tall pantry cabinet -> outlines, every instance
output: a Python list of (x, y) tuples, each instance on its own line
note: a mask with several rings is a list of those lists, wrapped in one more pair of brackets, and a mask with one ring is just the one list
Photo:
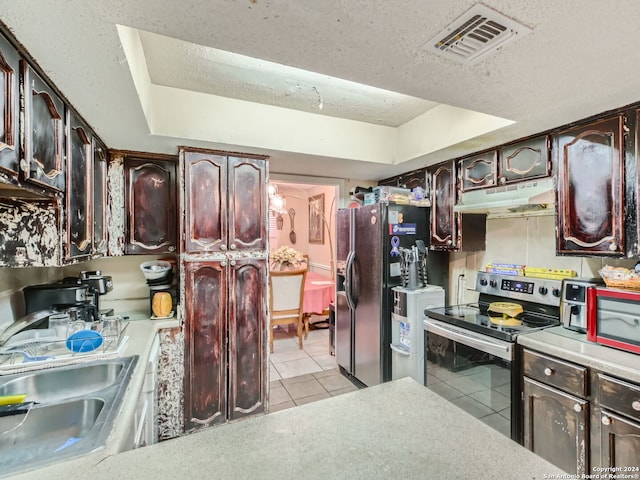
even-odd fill
[(263, 157), (242, 157), (225, 153), (184, 147), (180, 149), (181, 201), (181, 231), (183, 235), (180, 259), (180, 270), (184, 285), (181, 301), (184, 311), (185, 350), (184, 419), (186, 432), (265, 411), (266, 390), (267, 274), (267, 160)]

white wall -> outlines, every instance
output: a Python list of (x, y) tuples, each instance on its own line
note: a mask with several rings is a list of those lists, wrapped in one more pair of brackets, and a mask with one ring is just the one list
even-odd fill
[[(338, 200), (336, 196), (337, 188), (331, 185), (319, 185), (304, 189), (299, 186), (279, 183), (278, 192), (284, 195), (286, 200), (286, 209), (294, 208), (295, 212), (294, 221), (296, 236), (296, 241), (294, 245), (290, 240), (291, 224), (289, 215), (283, 215), (283, 228), (277, 232), (277, 246), (288, 245), (305, 254), (309, 255), (310, 270), (330, 276), (332, 271), (332, 254), (335, 255), (335, 213)], [(309, 197), (324, 193), (324, 210), (330, 232), (325, 228), (323, 244), (317, 244), (309, 243)], [(276, 246), (274, 241), (270, 250), (275, 250)]]
[(531, 267), (559, 268), (575, 270), (579, 277), (598, 277), (598, 270), (606, 265), (624, 266), (631, 269), (638, 259), (621, 259), (566, 256), (557, 256), (555, 244), (555, 216), (539, 216), (537, 217), (505, 218), (487, 219), (486, 251), (466, 253), (464, 252), (451, 254), (450, 273), (450, 303), (464, 303), (476, 301), (478, 295), (475, 291), (476, 274), (485, 268), (487, 263), (492, 262), (522, 264)]

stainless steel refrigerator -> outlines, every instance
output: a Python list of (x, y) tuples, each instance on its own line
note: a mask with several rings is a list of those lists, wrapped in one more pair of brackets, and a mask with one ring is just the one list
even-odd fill
[[(399, 252), (401, 248), (410, 249), (418, 239), (429, 245), (429, 208), (390, 204), (374, 204), (351, 209), (339, 209), (337, 216), (337, 246), (335, 350), (337, 362), (343, 374), (366, 386), (370, 386), (391, 380), (391, 314), (393, 306), (393, 287), (402, 285), (400, 258)], [(428, 251), (427, 264), (427, 282), (432, 285), (439, 285), (447, 290), (448, 274), (448, 252)]]

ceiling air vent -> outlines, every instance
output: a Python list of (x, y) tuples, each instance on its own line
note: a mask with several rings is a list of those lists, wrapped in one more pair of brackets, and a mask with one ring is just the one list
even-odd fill
[(519, 36), (523, 36), (531, 32), (530, 29), (506, 17), (500, 13), (481, 4), (476, 4), (428, 42), (425, 46), (434, 49), (437, 54), (455, 61), (459, 63), (470, 64), (476, 63), (490, 53), (495, 51), (506, 43), (514, 40)]

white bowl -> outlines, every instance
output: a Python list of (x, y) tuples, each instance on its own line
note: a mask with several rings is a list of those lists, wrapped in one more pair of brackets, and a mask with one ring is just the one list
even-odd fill
[(140, 267), (144, 275), (147, 280), (154, 280), (158, 279), (163, 278), (167, 275), (169, 270), (172, 268), (170, 263), (165, 261), (157, 260), (148, 261), (141, 264)]

